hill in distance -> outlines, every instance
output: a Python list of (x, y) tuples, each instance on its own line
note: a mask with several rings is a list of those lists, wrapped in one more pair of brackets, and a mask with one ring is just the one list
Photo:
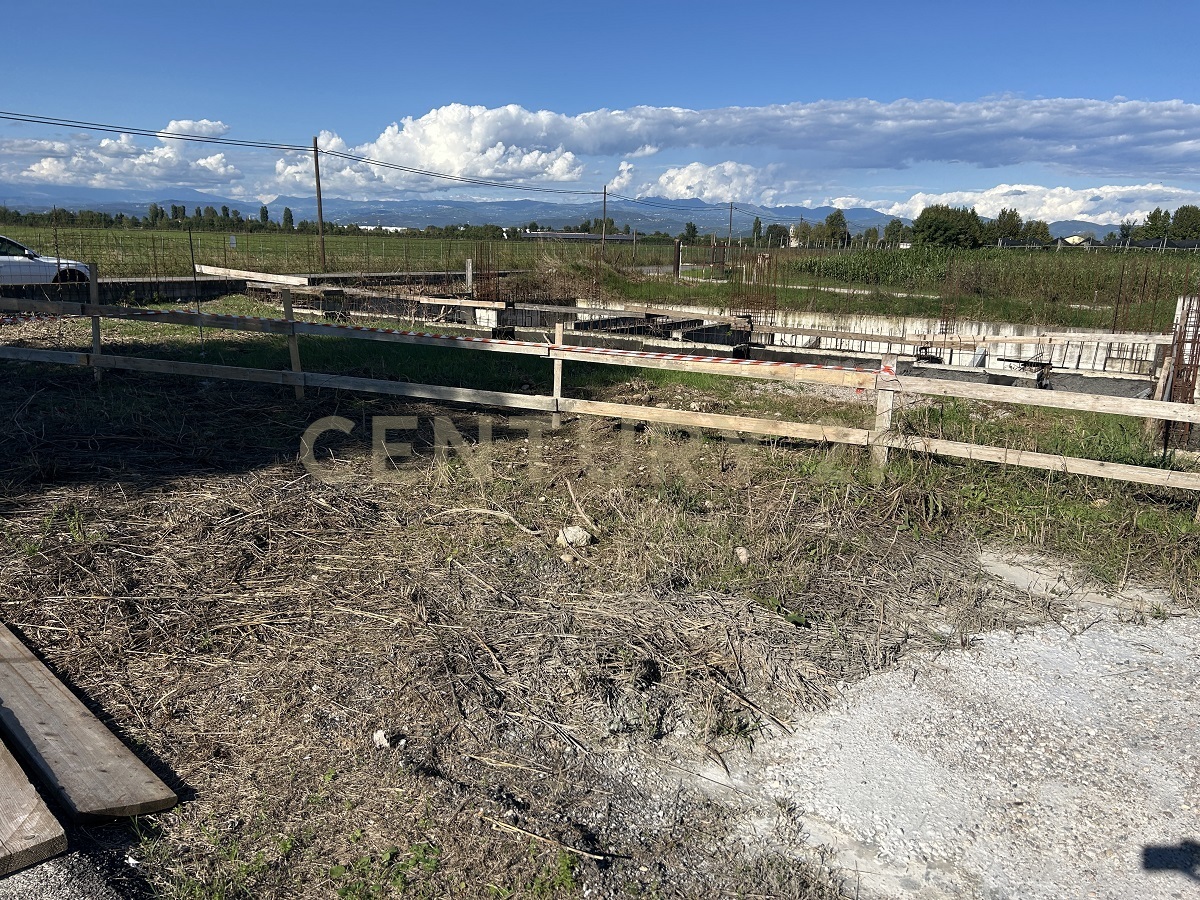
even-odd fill
[[(506, 227), (523, 227), (533, 222), (546, 229), (560, 229), (602, 216), (602, 201), (554, 202), (527, 199), (487, 200), (428, 198), (364, 201), (325, 196), (322, 210), (327, 221), (345, 225), (404, 227), (420, 230), (428, 226), (496, 224)], [(151, 202), (168, 209), (173, 205), (238, 209), (246, 219), (258, 216), (259, 200), (237, 200), (186, 188), (124, 190), (65, 185), (0, 183), (0, 205), (26, 212), (44, 212), (56, 208), (144, 216)], [(626, 224), (642, 232), (681, 233), (689, 220), (703, 233), (727, 234), (730, 229), (730, 207), (692, 199), (679, 200), (645, 196), (639, 203), (613, 199), (607, 204), (607, 214), (620, 228)], [(735, 237), (749, 236), (755, 215), (767, 226), (771, 224), (820, 223), (835, 207), (763, 206), (736, 204), (732, 228)], [(316, 198), (279, 196), (267, 204), (272, 219), (278, 221), (285, 206), (291, 209), (296, 221), (316, 219)], [(867, 208), (843, 209), (851, 233), (858, 234), (873, 226), (882, 232), (892, 216)], [(1100, 224), (1074, 220), (1050, 223), (1050, 232), (1055, 238), (1090, 232), (1101, 240), (1120, 224)]]

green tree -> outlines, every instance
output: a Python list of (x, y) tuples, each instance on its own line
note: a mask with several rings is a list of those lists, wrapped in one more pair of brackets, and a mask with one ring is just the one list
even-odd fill
[(883, 240), (889, 244), (895, 244), (903, 241), (903, 234), (905, 226), (903, 221), (897, 217), (893, 217), (885, 227), (883, 234)]
[(1169, 211), (1156, 207), (1146, 218), (1141, 226), (1135, 229), (1134, 238), (1138, 240), (1160, 240), (1166, 237), (1171, 227), (1171, 216)]
[(980, 246), (982, 241), (982, 224), (974, 208), (961, 208), (938, 204), (925, 208), (913, 223), (914, 240), (918, 243), (937, 246), (967, 248), (975, 248)]
[(864, 243), (868, 246), (873, 247), (879, 243), (879, 232), (877, 228), (873, 226), (866, 229), (862, 235)]
[(1046, 244), (1050, 243), (1053, 239), (1050, 233), (1049, 226), (1044, 220), (1030, 220), (1023, 223), (1018, 237), (1027, 243), (1039, 243)]
[(282, 214), (281, 227), (283, 231), (290, 231), (294, 230), (293, 214), (290, 208), (285, 207)]
[(826, 233), (825, 239), (837, 244), (841, 244), (847, 242), (849, 238), (849, 232), (847, 222), (843, 210), (836, 209), (827, 216), (824, 222)]
[(783, 224), (769, 224), (764, 233), (764, 242), (767, 247), (775, 247), (786, 246), (788, 239), (788, 229)]
[(756, 245), (763, 238), (763, 226), (760, 218), (756, 216), (753, 222), (752, 229), (752, 238)]
[(694, 243), (698, 238), (698, 229), (695, 223), (690, 221), (685, 224), (685, 228), (681, 238), (685, 243)]
[(984, 225), (983, 230), (984, 243), (994, 244), (1001, 240), (1019, 238), (1023, 222), (1021, 217), (1015, 209), (1003, 208), (994, 220)]
[(1170, 233), (1171, 237), (1177, 240), (1200, 240), (1200, 207), (1193, 205), (1185, 205), (1179, 207), (1175, 212), (1172, 220)]
[(261, 205), (258, 218), (261, 225), (265, 226), (269, 224), (269, 211), (267, 205)]

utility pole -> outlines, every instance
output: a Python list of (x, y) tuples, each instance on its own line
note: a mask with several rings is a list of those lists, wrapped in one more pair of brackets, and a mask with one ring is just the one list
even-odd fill
[(326, 271), (326, 255), (323, 228), (323, 213), (319, 161), (318, 139), (314, 135), (313, 142), (313, 151), (317, 206), (317, 219), (319, 243), (319, 257), (322, 274)]
[(732, 235), (733, 213), (734, 205), (731, 200), (730, 205), (729, 220), (729, 226), (727, 238), (726, 265), (731, 276), (733, 267), (732, 240)]
[(607, 222), (607, 188), (606, 184), (603, 188), (602, 219), (601, 246), (601, 264), (604, 264), (605, 252), (606, 226)]

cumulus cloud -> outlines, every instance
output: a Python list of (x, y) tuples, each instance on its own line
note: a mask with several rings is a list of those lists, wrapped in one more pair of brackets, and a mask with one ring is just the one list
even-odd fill
[(61, 156), (69, 156), (71, 152), (71, 145), (64, 141), (32, 139), (0, 139), (0, 154), (11, 155)]
[(160, 139), (169, 140), (171, 134), (182, 134), (205, 137), (221, 137), (228, 133), (230, 127), (223, 122), (206, 119), (180, 119), (171, 120), (163, 131), (159, 133)]
[(727, 161), (714, 165), (692, 163), (685, 166), (671, 168), (664, 172), (650, 188), (648, 192), (670, 199), (683, 199), (696, 198), (715, 203), (746, 201), (767, 204), (772, 204), (776, 190), (769, 173), (751, 166), (731, 161)]
[[(724, 202), (866, 205), (909, 216), (928, 203), (974, 204), (985, 216), (1011, 205), (1027, 217), (1106, 221), (1195, 200), (1194, 160), (1200, 144), (1200, 104), (1164, 101), (997, 97), (971, 101), (853, 99), (700, 110), (654, 106), (594, 110), (571, 115), (512, 104), (495, 108), (453, 103), (393, 122), (372, 139), (354, 144), (332, 130), (319, 134), (323, 187), (333, 196), (368, 198), (453, 189), (455, 181), (431, 178), (422, 171), (517, 186), (571, 185), (598, 191), (605, 178), (619, 192)], [(64, 140), (0, 140), (0, 180), (42, 180), (116, 187), (164, 184), (240, 190), (233, 183), (246, 180), (246, 194), (312, 193), (312, 154), (301, 152), (278, 154), (227, 147), (214, 155), (213, 147), (168, 137), (171, 133), (221, 137), (231, 130), (222, 120), (180, 118), (171, 120), (155, 140), (123, 135), (98, 138), (83, 134)], [(921, 171), (948, 164), (946, 171), (977, 184), (1034, 181), (1103, 185), (1086, 189), (1008, 183), (985, 189), (909, 195), (890, 188), (872, 197), (857, 183), (918, 165)], [(1157, 178), (1186, 186), (1169, 189), (1148, 183)], [(337, 157), (337, 153), (380, 161), (383, 166)], [(834, 192), (861, 196), (821, 197)]]
[[(207, 154), (207, 146), (165, 137), (160, 131), (158, 144), (148, 146), (129, 134), (101, 138), (97, 143), (85, 135), (75, 142), (8, 142), (24, 144), (0, 161), (0, 176), (20, 181), (44, 182), (114, 188), (140, 188), (159, 185), (180, 185), (200, 187), (225, 187), (243, 178), (242, 171), (222, 153)], [(226, 133), (229, 127), (220, 121), (172, 120), (164, 131), (214, 136)]]
[(1127, 186), (1107, 185), (1080, 189), (1019, 184), (1002, 184), (988, 189), (933, 193), (920, 192), (899, 203), (882, 204), (851, 197), (836, 198), (832, 204), (844, 207), (869, 206), (887, 214), (913, 218), (927, 206), (937, 204), (975, 208), (980, 215), (994, 218), (1002, 208), (1016, 209), (1024, 219), (1041, 219), (1047, 221), (1079, 220), (1109, 225), (1127, 218), (1142, 220), (1155, 206), (1171, 210), (1185, 204), (1200, 205), (1200, 191), (1154, 184)]
[(618, 173), (609, 183), (608, 188), (615, 193), (620, 193), (628, 191), (634, 182), (635, 167), (627, 161), (621, 161), (618, 167)]
[(890, 102), (856, 99), (698, 110), (641, 106), (623, 110), (602, 109), (571, 116), (544, 110), (532, 111), (514, 104), (497, 108), (451, 104), (392, 124), (375, 140), (354, 150), (365, 155), (438, 171), (489, 178), (573, 178), (579, 176), (579, 156), (619, 156), (633, 158), (682, 149), (703, 150), (739, 147), (787, 151), (808, 160), (842, 168), (901, 169), (919, 162), (963, 163), (986, 168), (1035, 163), (1077, 173), (1133, 177), (1151, 170), (1160, 175), (1193, 174), (1196, 148), (1200, 145), (1200, 105), (1176, 101), (999, 98), (965, 102), (904, 99)]

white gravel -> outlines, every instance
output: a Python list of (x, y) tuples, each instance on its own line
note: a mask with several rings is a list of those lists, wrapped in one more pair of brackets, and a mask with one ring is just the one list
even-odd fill
[[(902, 667), (850, 686), (836, 707), (795, 724), (795, 734), (764, 738), (752, 752), (724, 758), (730, 772), (715, 764), (700, 774), (738, 789), (721, 793), (724, 802), (745, 807), (745, 836), (753, 842), (798, 851), (779, 811), (798, 812), (811, 843), (828, 845), (850, 875), (849, 886), (865, 898), (1061, 900), (1065, 898), (1200, 898), (1200, 861), (1190, 848), (1200, 835), (1200, 618), (1179, 618), (1143, 625), (1121, 624), (1115, 611), (1090, 608), (1063, 625), (1048, 625), (1021, 635), (990, 633), (969, 650), (907, 659)], [(1142, 864), (1148, 847), (1151, 859), (1165, 858), (1177, 868), (1150, 872)]]

